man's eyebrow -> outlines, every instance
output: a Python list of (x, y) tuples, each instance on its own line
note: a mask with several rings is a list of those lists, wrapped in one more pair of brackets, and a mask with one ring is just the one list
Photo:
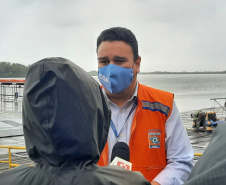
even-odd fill
[(118, 59), (123, 60), (127, 60), (127, 57), (114, 56), (114, 60), (117, 60), (115, 59), (120, 60)]
[(100, 57), (96, 59), (100, 60), (109, 60), (109, 58), (107, 57)]

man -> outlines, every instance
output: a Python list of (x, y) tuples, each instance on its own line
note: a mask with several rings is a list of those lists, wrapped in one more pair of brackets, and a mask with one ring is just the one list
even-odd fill
[(132, 32), (126, 28), (114, 27), (103, 31), (97, 39), (98, 73), (99, 80), (103, 86), (103, 91), (107, 95), (112, 113), (111, 120), (111, 127), (109, 131), (108, 141), (98, 163), (100, 165), (108, 165), (110, 161), (113, 146), (118, 142), (124, 142), (128, 144), (130, 149), (130, 157), (133, 170), (142, 172), (146, 179), (150, 181), (152, 185), (159, 184), (165, 185), (170, 184), (181, 184), (187, 179), (192, 168), (193, 150), (186, 132), (183, 125), (179, 112), (173, 99), (173, 94), (142, 85), (137, 80), (137, 75), (140, 71), (141, 58), (138, 54), (138, 44), (136, 38)]
[(110, 119), (111, 113), (101, 89), (98, 83), (81, 68), (68, 60), (63, 58), (47, 58), (30, 65), (26, 79), (23, 100), (23, 124), (26, 147), (27, 152), (30, 158), (35, 162), (35, 166), (31, 167), (23, 165), (0, 174), (0, 185), (98, 185), (119, 185), (123, 184), (128, 185), (134, 184), (139, 185), (149, 185), (150, 183), (139, 173), (135, 173), (116, 166), (100, 167), (96, 164), (107, 140), (108, 132), (110, 125)]

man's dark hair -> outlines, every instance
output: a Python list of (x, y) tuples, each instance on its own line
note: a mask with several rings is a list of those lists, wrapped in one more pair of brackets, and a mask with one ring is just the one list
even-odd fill
[(107, 29), (101, 32), (101, 33), (97, 39), (97, 51), (99, 46), (103, 41), (123, 41), (129, 45), (131, 46), (133, 52), (134, 60), (135, 61), (137, 60), (139, 56), (138, 53), (138, 43), (135, 36), (129, 29), (120, 27), (114, 27)]

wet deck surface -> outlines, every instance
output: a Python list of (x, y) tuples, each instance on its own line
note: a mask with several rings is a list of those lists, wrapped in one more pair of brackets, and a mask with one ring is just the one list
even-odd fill
[[(1, 146), (20, 146), (24, 147), (25, 146), (22, 128), (22, 111), (19, 109), (15, 109), (15, 107), (8, 107), (4, 109), (0, 109), (0, 143)], [(202, 131), (198, 132), (194, 132), (191, 128), (192, 128), (193, 118), (191, 118), (191, 113), (195, 112), (195, 110), (193, 111), (189, 111), (181, 113), (181, 116), (185, 127), (194, 150), (194, 153), (203, 153), (208, 145), (212, 135), (211, 133), (202, 132)], [(30, 159), (27, 155), (25, 150), (12, 150), (12, 159), (13, 163), (26, 164), (30, 165), (34, 163)], [(1, 149), (0, 147), (0, 160), (8, 160), (8, 150), (6, 149)], [(2, 163), (0, 163), (0, 173), (8, 169), (8, 164)], [(226, 117), (225, 112), (224, 113), (217, 115), (217, 117), (221, 117), (223, 119)], [(204, 111), (211, 111), (214, 109), (209, 108), (207, 109), (201, 109)], [(199, 158), (200, 157), (195, 157), (194, 160), (194, 164), (196, 163)], [(3, 106), (0, 103), (0, 108)], [(214, 127), (212, 127), (213, 131), (214, 133)]]

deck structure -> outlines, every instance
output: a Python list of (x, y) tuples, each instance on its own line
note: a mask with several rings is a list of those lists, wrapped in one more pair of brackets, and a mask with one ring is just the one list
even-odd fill
[(16, 101), (21, 98), (22, 98), (23, 94), (23, 90), (25, 82), (25, 79), (0, 79), (0, 100), (1, 102), (12, 101)]

